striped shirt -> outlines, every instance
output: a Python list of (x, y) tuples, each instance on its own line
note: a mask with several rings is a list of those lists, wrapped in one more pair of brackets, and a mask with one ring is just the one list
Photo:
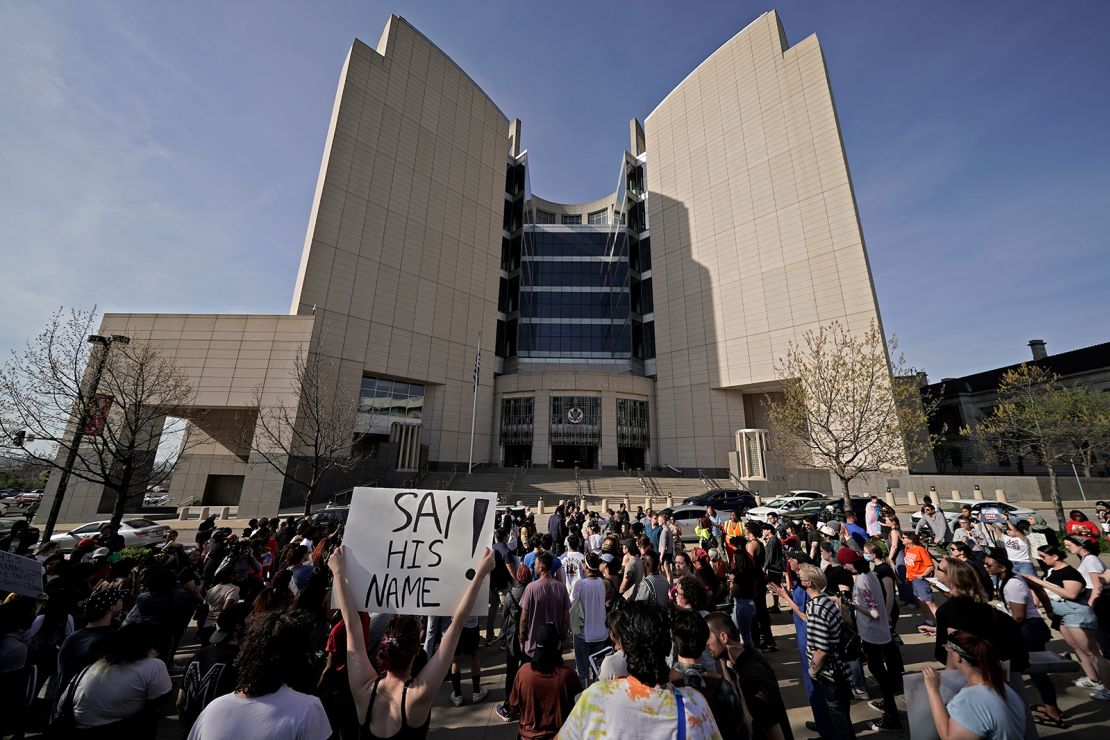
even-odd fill
[(818, 677), (830, 681), (837, 681), (838, 651), (842, 628), (842, 618), (839, 609), (829, 597), (823, 594), (810, 600), (806, 606), (806, 659), (812, 664), (815, 650), (821, 650), (827, 654)]

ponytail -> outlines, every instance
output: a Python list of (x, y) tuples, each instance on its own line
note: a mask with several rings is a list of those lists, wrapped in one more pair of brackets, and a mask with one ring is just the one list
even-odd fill
[(1005, 698), (1005, 677), (1003, 669), (996, 652), (990, 642), (983, 638), (964, 631), (958, 631), (948, 636), (948, 642), (952, 644), (956, 653), (973, 666), (981, 673), (986, 684), (1001, 696)]

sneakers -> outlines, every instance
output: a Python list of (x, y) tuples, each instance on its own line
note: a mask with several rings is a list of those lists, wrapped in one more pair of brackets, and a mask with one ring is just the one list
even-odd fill
[(870, 729), (874, 731), (899, 731), (903, 729), (899, 719), (892, 717), (884, 717), (881, 721), (870, 723)]
[(1091, 698), (1102, 701), (1110, 701), (1110, 689), (1103, 688), (1097, 691), (1096, 691), (1091, 694)]
[(1096, 690), (1105, 690), (1103, 684), (1086, 677), (1082, 677), (1073, 681), (1074, 685), (1081, 688)]
[(858, 700), (865, 700), (869, 698), (869, 695), (866, 689), (858, 688), (853, 688), (852, 693), (853, 697)]
[(513, 722), (518, 720), (508, 711), (503, 703), (496, 705), (495, 710), (496, 715), (504, 722)]
[(488, 696), (489, 690), (486, 688), (481, 688), (479, 691), (472, 693), (472, 703), (477, 704), (484, 700)]
[(869, 706), (882, 714), (886, 714), (886, 709), (882, 700), (880, 699), (866, 701)]
[(461, 707), (463, 703), (463, 697), (460, 695), (452, 692), (450, 697), (452, 705), (456, 707)]

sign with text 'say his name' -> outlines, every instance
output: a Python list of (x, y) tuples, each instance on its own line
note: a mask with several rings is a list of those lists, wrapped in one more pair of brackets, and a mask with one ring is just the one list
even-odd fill
[[(452, 616), (475, 573), (475, 568), (486, 547), (492, 545), (495, 522), (496, 493), (485, 492), (374, 488), (355, 488), (343, 537), (347, 553), (346, 568), (347, 584), (361, 611), (439, 616)], [(487, 600), (479, 597), (475, 604), (475, 614), (488, 610)]]

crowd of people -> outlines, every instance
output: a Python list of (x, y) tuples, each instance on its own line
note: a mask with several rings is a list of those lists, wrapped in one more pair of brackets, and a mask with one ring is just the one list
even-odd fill
[[(525, 739), (596, 737), (793, 739), (780, 681), (799, 681), (809, 699), (813, 735), (832, 740), (855, 737), (852, 703), (867, 702), (879, 713), (872, 730), (901, 730), (907, 675), (898, 623), (909, 617), (932, 642), (936, 667), (958, 675), (954, 696), (933, 667), (920, 676), (938, 737), (1023, 738), (1027, 721), (1067, 727), (1052, 678), (1036, 671), (1029, 678), (1040, 701), (1026, 702), (1021, 674), (1058, 633), (1083, 672), (1075, 682), (1097, 700), (1110, 701), (1110, 575), (1098, 555), (1110, 525), (1110, 509), (1100, 501), (1094, 521), (1073, 510), (1062, 539), (1025, 521), (980, 522), (968, 507), (950, 528), (943, 511), (927, 500), (915, 532), (903, 528), (896, 512), (873, 496), (861, 517), (850, 511), (840, 519), (746, 521), (738, 513), (707, 510), (689, 533), (668, 512), (560, 506), (540, 531), (530, 513), (498, 512), (496, 532), (452, 617), (360, 613), (343, 577), (348, 558), (341, 528), (298, 518), (253, 520), (239, 533), (205, 520), (188, 546), (172, 531), (150, 551), (128, 550), (112, 525), (67, 553), (29, 540), (25, 527), (0, 540), (0, 551), (37, 560), (43, 567), (43, 593), (37, 597), (7, 594), (0, 608), (0, 735), (20, 737), (30, 729), (65, 738), (154, 737), (175, 713), (183, 738), (418, 738), (427, 736), (436, 695), (449, 678), (453, 707), (484, 702), (482, 639), (503, 657), (505, 696), (493, 709)], [(767, 655), (780, 650), (772, 630), (782, 607), (791, 613), (799, 667), (775, 670)], [(187, 635), (200, 646), (188, 659), (176, 661)]]

